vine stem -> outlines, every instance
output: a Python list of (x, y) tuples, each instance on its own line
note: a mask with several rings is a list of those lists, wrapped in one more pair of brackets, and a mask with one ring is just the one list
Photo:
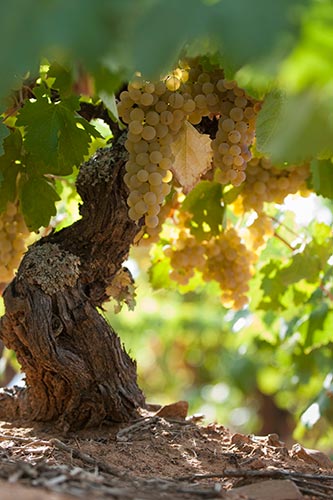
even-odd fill
[(296, 250), (295, 249), (290, 243), (281, 236), (275, 231), (274, 233), (274, 237), (275, 237), (281, 241), (283, 243), (292, 251)]
[(283, 227), (289, 232), (295, 236), (299, 238), (300, 238), (300, 235), (295, 231), (288, 226), (282, 222), (276, 217), (272, 216), (269, 215), (268, 217), (272, 219), (275, 222), (281, 227)]
[(323, 293), (325, 295), (333, 302), (333, 296), (332, 292), (331, 292), (325, 287), (323, 283), (322, 282), (319, 286), (320, 289)]

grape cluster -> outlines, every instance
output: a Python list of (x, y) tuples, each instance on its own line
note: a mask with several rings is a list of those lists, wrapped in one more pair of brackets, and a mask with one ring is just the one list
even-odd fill
[(240, 185), (246, 178), (245, 170), (247, 162), (252, 156), (249, 148), (254, 141), (256, 116), (260, 109), (260, 102), (253, 100), (243, 89), (239, 88), (236, 82), (225, 79), (223, 70), (217, 69), (206, 73), (199, 64), (189, 71), (189, 83), (185, 86), (186, 95), (191, 95), (196, 107), (193, 112), (189, 115), (188, 120), (194, 125), (199, 124), (203, 116), (214, 117), (218, 118), (218, 130), (215, 137), (212, 141), (213, 157), (213, 165), (216, 171), (215, 180), (224, 184)]
[(249, 246), (255, 253), (258, 257), (258, 250), (265, 246), (269, 238), (271, 238), (274, 234), (274, 228), (272, 219), (262, 212), (257, 217), (252, 224), (247, 227), (248, 232), (247, 239)]
[(168, 82), (161, 81), (156, 83), (146, 82), (139, 77), (128, 85), (128, 89), (120, 94), (120, 102), (118, 106), (118, 112), (124, 122), (128, 124), (128, 132), (125, 146), (130, 155), (126, 165), (125, 181), (130, 191), (128, 201), (130, 218), (137, 221), (145, 216), (145, 224), (148, 229), (156, 228), (159, 224), (159, 215), (162, 203), (171, 190), (170, 182), (172, 178), (171, 166), (174, 158), (171, 149), (173, 138), (179, 131), (182, 126), (185, 114), (183, 109), (185, 103), (184, 99), (180, 93), (169, 90)]
[(294, 194), (299, 191), (306, 192), (306, 181), (310, 174), (310, 169), (308, 165), (296, 166), (289, 166), (285, 168), (276, 168), (269, 159), (263, 158), (252, 158), (249, 162), (247, 168), (247, 177), (240, 195), (236, 200), (234, 207), (235, 214), (241, 214), (252, 209), (259, 213), (263, 211), (263, 207), (265, 202), (283, 203), (285, 197), (290, 194)]
[(173, 157), (171, 145), (176, 139), (186, 120), (195, 125), (200, 123), (203, 117), (218, 118), (218, 130), (215, 138), (212, 142), (213, 156), (213, 164), (216, 170), (216, 180), (224, 184), (230, 183), (237, 185), (244, 181), (246, 162), (252, 157), (249, 148), (253, 141), (255, 118), (259, 108), (259, 103), (253, 100), (233, 81), (226, 80), (222, 69), (214, 69), (208, 72), (195, 60), (185, 62), (163, 80), (155, 83), (146, 81), (138, 75), (120, 95), (118, 107), (119, 115), (128, 126), (128, 132), (125, 146), (130, 156), (126, 165), (125, 181), (130, 191), (128, 199), (129, 215), (135, 222), (144, 217), (146, 228), (153, 229), (159, 226), (160, 210), (165, 198), (171, 190)]
[(170, 258), (170, 263), (172, 270), (169, 277), (181, 285), (186, 285), (195, 274), (195, 270), (202, 271), (205, 265), (205, 249), (202, 243), (197, 241), (195, 237), (191, 235), (188, 229), (183, 228), (179, 233), (177, 238), (174, 242), (172, 246), (168, 246), (164, 251), (166, 257)]
[(137, 235), (137, 241), (140, 246), (149, 246), (159, 240), (163, 227), (163, 225), (167, 219), (173, 219), (173, 217), (180, 205), (179, 197), (179, 193), (177, 191), (173, 191), (167, 198), (164, 203), (161, 207), (159, 214), (159, 222), (157, 226), (153, 228), (146, 227), (142, 229), (142, 232)]
[(23, 217), (18, 208), (17, 204), (13, 203), (8, 203), (5, 212), (0, 214), (0, 283), (8, 283), (13, 279), (14, 273), (18, 266), (26, 249), (26, 242), (27, 238), (30, 234), (25, 224)]
[(248, 283), (253, 273), (252, 267), (256, 259), (253, 250), (247, 248), (237, 231), (232, 227), (217, 236), (210, 236), (207, 240), (198, 241), (183, 224), (186, 223), (186, 217), (180, 220), (181, 227), (174, 236), (171, 245), (167, 246), (164, 251), (165, 256), (170, 259), (171, 271), (169, 277), (181, 285), (187, 285), (190, 279), (195, 275), (195, 271), (199, 271), (205, 281), (215, 280), (220, 286), (222, 292), (221, 301), (224, 306), (239, 309), (246, 305), (248, 301), (246, 294), (249, 288)]
[(206, 263), (203, 269), (203, 278), (207, 281), (214, 280), (218, 282), (222, 292), (221, 301), (225, 307), (231, 307), (235, 309), (240, 309), (248, 303), (248, 299), (246, 295), (249, 289), (248, 283), (252, 276), (253, 272), (252, 266), (255, 259), (254, 253), (246, 247), (238, 233), (234, 228), (229, 228), (219, 235), (209, 240), (206, 245)]

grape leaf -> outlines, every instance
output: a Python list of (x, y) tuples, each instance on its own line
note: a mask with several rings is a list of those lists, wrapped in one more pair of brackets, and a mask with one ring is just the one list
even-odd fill
[[(295, 95), (288, 96), (279, 103), (279, 98), (273, 95), (263, 107), (262, 119), (259, 112), (258, 124), (256, 132), (260, 152), (270, 157), (274, 163), (282, 163), (286, 161), (290, 163), (298, 164), (323, 154), (323, 153), (333, 155), (332, 139), (333, 135), (333, 103), (332, 96), (325, 93), (320, 94), (311, 90)], [(271, 112), (271, 117), (267, 122), (267, 118)]]
[(10, 132), (9, 130), (3, 122), (0, 122), (0, 154), (1, 156), (4, 152), (4, 148), (3, 143), (4, 139), (8, 136)]
[(222, 228), (225, 209), (221, 202), (222, 196), (222, 187), (219, 183), (207, 181), (201, 181), (187, 196), (182, 205), (182, 210), (191, 213), (192, 217), (188, 224), (189, 224), (191, 231), (198, 239), (202, 240), (206, 239), (209, 233), (215, 235), (219, 234)]
[(303, 323), (299, 330), (302, 335), (302, 342), (307, 353), (311, 352), (312, 350), (333, 340), (332, 328), (333, 324), (333, 317), (332, 312), (329, 311), (329, 307), (326, 302), (322, 302), (318, 307), (314, 308), (308, 316), (307, 321)]
[(189, 193), (211, 166), (212, 155), (211, 140), (209, 136), (205, 134), (201, 134), (186, 120), (176, 139), (172, 144), (172, 152), (175, 158), (173, 163), (172, 170), (176, 178), (182, 187), (185, 194)]
[(58, 136), (61, 126), (56, 105), (49, 102), (45, 97), (34, 102), (26, 102), (19, 115), (17, 121), (17, 125), (26, 127), (25, 136), (25, 146), (28, 151), (51, 166), (57, 165)]
[(257, 0), (253, 2), (246, 0), (224, 0), (215, 5), (215, 11), (212, 15), (210, 30), (217, 38), (220, 43), (222, 53), (226, 55), (235, 64), (239, 66), (251, 62), (256, 62), (269, 54), (271, 66), (273, 57), (275, 58), (274, 63), (285, 54), (285, 50), (292, 46), (294, 39), (290, 34), (295, 34), (299, 20), (296, 8), (301, 4), (308, 3), (301, 0)]
[(110, 94), (104, 90), (100, 91), (99, 96), (105, 105), (107, 109), (108, 113), (110, 117), (114, 122), (118, 122), (119, 118), (115, 95), (114, 93)]
[(263, 298), (258, 307), (264, 310), (285, 308), (282, 298), (288, 293), (288, 287), (301, 282), (314, 283), (318, 281), (320, 273), (323, 267), (323, 261), (328, 258), (332, 243), (327, 243), (329, 249), (321, 244), (320, 247), (323, 248), (322, 255), (317, 254), (316, 250), (319, 245), (313, 240), (307, 245), (302, 253), (295, 254), (290, 261), (286, 264), (276, 259), (271, 259), (260, 271), (262, 278), (261, 289), (263, 292)]
[(311, 167), (313, 188), (316, 193), (326, 198), (333, 199), (333, 165), (331, 160), (313, 160), (311, 163)]
[(62, 96), (71, 95), (73, 88), (73, 78), (72, 71), (59, 64), (58, 62), (53, 62), (50, 67), (47, 74), (47, 78), (53, 78), (54, 82), (51, 87), (58, 90)]
[(17, 0), (3, 5), (1, 10), (2, 28), (0, 32), (0, 44), (3, 48), (0, 52), (0, 63), (2, 70), (2, 77), (0, 81), (0, 96), (6, 95), (16, 81), (20, 84), (24, 75), (29, 71), (31, 77), (37, 76), (41, 55), (52, 61), (56, 57), (62, 61), (66, 61), (70, 58), (80, 62), (85, 67), (93, 69), (97, 66), (98, 61), (105, 60), (108, 56), (114, 60), (120, 60), (125, 66), (129, 64), (129, 53), (128, 41), (132, 26), (137, 21), (138, 15), (145, 5), (145, 0), (138, 2), (131, 0), (100, 0), (96, 2), (89, 0), (60, 0), (49, 2), (41, 0)]
[(85, 120), (75, 114), (75, 110), (78, 106), (78, 99), (69, 99), (56, 103), (50, 102), (46, 97), (42, 97), (33, 102), (28, 101), (21, 110), (16, 125), (25, 127), (25, 148), (36, 160), (36, 165), (40, 165), (41, 168), (40, 173), (48, 173), (58, 175), (67, 175), (71, 174), (74, 166), (79, 166), (88, 153), (91, 136), (100, 137), (98, 131)]
[(38, 177), (27, 177), (21, 180), (19, 196), (22, 211), (26, 224), (30, 231), (37, 231), (40, 227), (48, 225), (51, 217), (56, 214), (55, 202), (61, 199), (60, 198), (54, 189), (44, 176)]
[(259, 152), (264, 152), (267, 146), (274, 135), (277, 125), (280, 119), (282, 105), (285, 98), (280, 91), (273, 91), (266, 96), (264, 102), (260, 111), (257, 118), (256, 127), (256, 146)]
[(173, 288), (173, 283), (169, 276), (170, 269), (170, 260), (163, 256), (162, 258), (158, 258), (154, 259), (148, 271), (150, 284), (151, 284), (152, 288), (156, 290), (161, 289), (168, 288), (166, 289)]
[[(142, 10), (134, 27), (133, 42), (133, 53), (132, 58), (136, 63), (138, 68), (148, 77), (154, 78), (169, 67), (174, 64), (175, 58), (183, 46), (185, 42), (193, 38), (195, 34), (199, 35), (204, 33), (205, 27), (209, 28), (205, 21), (208, 21), (211, 14), (212, 8), (206, 6), (199, 0), (167, 0), (158, 0), (153, 2), (150, 9)], [(172, 36), (170, 36), (170, 26), (172, 26)], [(149, 31), (149, 37), (146, 36)], [(154, 43), (150, 42), (154, 39)]]
[(14, 201), (16, 196), (17, 184), (17, 175), (21, 170), (22, 166), (20, 162), (22, 158), (22, 137), (19, 130), (15, 129), (15, 131), (10, 133), (11, 134), (4, 139), (4, 154), (0, 156), (0, 212), (4, 211), (8, 201)]

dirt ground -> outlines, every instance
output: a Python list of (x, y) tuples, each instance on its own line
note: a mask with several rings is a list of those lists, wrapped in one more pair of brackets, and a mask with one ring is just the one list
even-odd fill
[(260, 500), (333, 499), (333, 464), (327, 455), (314, 450), (307, 450), (297, 443), (288, 449), (275, 433), (265, 436), (244, 435), (232, 432), (220, 425), (212, 424), (204, 427), (197, 417), (185, 417), (177, 406), (172, 405), (159, 412), (143, 413), (142, 418), (128, 424), (107, 427), (64, 435), (56, 431), (50, 426), (0, 422), (0, 500), (59, 500), (103, 498), (122, 500), (197, 499)]

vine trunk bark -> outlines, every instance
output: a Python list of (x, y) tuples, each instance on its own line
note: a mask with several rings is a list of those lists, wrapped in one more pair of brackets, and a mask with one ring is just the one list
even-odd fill
[(97, 310), (108, 298), (108, 289), (128, 255), (129, 248), (140, 228), (129, 219), (126, 206), (127, 191), (123, 181), (126, 153), (122, 143), (124, 139), (120, 136), (111, 149), (102, 150), (80, 168), (77, 183), (77, 188), (83, 203), (80, 208), (82, 218), (71, 226), (42, 239), (30, 247), (21, 264), (16, 277), (4, 292), (5, 314), (0, 321), (0, 338), (7, 347), (14, 350), (26, 376), (26, 388), (3, 389), (0, 395), (0, 419), (24, 419), (55, 422), (58, 428), (67, 430), (99, 425), (107, 421), (127, 421), (136, 416), (139, 408), (145, 406), (145, 398), (137, 384), (136, 365), (123, 348), (117, 335)]

